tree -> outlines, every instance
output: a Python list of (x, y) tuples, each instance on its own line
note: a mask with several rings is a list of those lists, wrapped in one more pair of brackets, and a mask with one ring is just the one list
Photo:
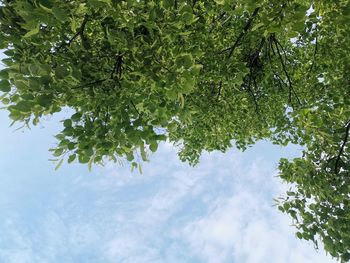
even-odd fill
[(281, 145), (292, 143), (305, 146), (302, 156), (293, 160), (282, 159), (280, 163), (280, 177), (291, 184), (291, 189), (281, 201), (279, 208), (291, 216), (298, 230), (296, 237), (314, 241), (321, 240), (329, 254), (344, 261), (350, 260), (350, 149), (348, 145), (350, 122), (350, 2), (346, 0), (268, 0), (261, 1), (243, 0), (163, 0), (159, 1), (85, 0), (78, 1), (40, 0), (3, 0), (0, 9), (0, 48), (5, 50), (4, 68), (0, 73), (1, 99), (13, 121), (36, 125), (42, 116), (56, 113), (66, 106), (76, 112), (63, 122), (64, 128), (57, 136), (58, 144), (53, 151), (54, 156), (73, 162), (77, 158), (80, 163), (101, 163), (106, 158), (114, 160), (125, 158), (136, 168), (141, 160), (147, 160), (147, 151), (156, 151), (159, 142), (167, 140), (178, 146), (180, 159), (196, 165), (202, 151), (226, 150), (233, 145), (243, 150), (257, 140), (266, 139)]

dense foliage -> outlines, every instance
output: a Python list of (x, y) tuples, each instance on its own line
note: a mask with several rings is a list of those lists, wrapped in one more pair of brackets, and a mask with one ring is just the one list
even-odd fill
[(76, 112), (63, 122), (64, 129), (56, 136), (59, 142), (52, 155), (72, 162), (77, 158), (80, 163), (99, 163), (108, 158), (115, 160), (125, 158), (136, 168), (141, 160), (147, 160), (147, 151), (156, 151), (159, 142), (167, 140), (178, 146), (180, 159), (195, 165), (202, 151), (225, 150), (233, 144), (241, 150), (261, 139), (269, 139), (274, 143), (284, 145), (291, 143), (305, 146), (302, 157), (292, 160), (282, 159), (280, 165), (280, 177), (293, 185), (286, 197), (282, 199), (279, 208), (292, 216), (300, 238), (314, 241), (321, 240), (329, 254), (344, 261), (350, 260), (350, 150), (348, 143), (350, 124), (350, 3), (346, 0), (264, 0), (260, 1), (244, 0), (164, 0), (160, 1), (120, 0), (3, 0), (0, 10), (0, 48), (5, 50), (4, 68), (0, 73), (1, 100), (8, 110), (13, 121), (36, 125), (42, 116), (58, 112), (64, 107), (69, 107)]

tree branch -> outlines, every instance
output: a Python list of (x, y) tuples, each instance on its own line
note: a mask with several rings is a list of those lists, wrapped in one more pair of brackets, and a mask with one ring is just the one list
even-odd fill
[(338, 174), (339, 170), (338, 168), (340, 160), (344, 150), (346, 144), (348, 140), (350, 128), (350, 120), (348, 120), (347, 124), (345, 126), (345, 135), (343, 141), (343, 142), (340, 149), (335, 162), (335, 173)]
[[(279, 59), (280, 59), (283, 71), (285, 74), (288, 82), (289, 92), (289, 102), (292, 103), (292, 94), (293, 92), (299, 104), (301, 104), (301, 103), (296, 93), (293, 89), (292, 82), (291, 80), (282, 56), (280, 51), (279, 46), (282, 46), (281, 45), (275, 37), (273, 36), (272, 40), (275, 45)], [(286, 54), (283, 48), (282, 50), (284, 53), (284, 54), (286, 58)]]
[(137, 113), (139, 116), (140, 114), (140, 113), (136, 107), (133, 101), (131, 99), (130, 101), (133, 107)]
[(73, 89), (82, 88), (88, 86), (93, 86), (93, 85), (101, 83), (109, 79), (101, 79), (96, 81), (88, 83), (87, 83), (74, 87), (71, 88)]
[(317, 28), (317, 24), (316, 23), (316, 27), (315, 29), (316, 33), (315, 40), (315, 46), (314, 50), (313, 59), (309, 72), (311, 72), (313, 69), (315, 64), (317, 52), (318, 52), (318, 38), (317, 33), (318, 35), (317, 30), (318, 32)]
[(219, 88), (217, 96), (217, 100), (218, 102), (221, 94), (222, 86), (222, 81), (220, 81), (219, 84)]
[(254, 11), (252, 15), (251, 16), (243, 29), (243, 30), (238, 37), (232, 46), (220, 52), (220, 54), (221, 54), (227, 51), (230, 51), (228, 57), (229, 58), (231, 57), (234, 51), (239, 44), (241, 40), (245, 35), (250, 28), (252, 23), (254, 19), (257, 15), (260, 9), (260, 7), (257, 7)]
[(119, 52), (117, 56), (116, 55), (116, 60), (111, 73), (111, 77), (109, 78), (113, 79), (114, 77), (114, 75), (116, 72), (118, 79), (121, 79), (122, 71), (123, 57), (121, 53)]
[(258, 115), (260, 115), (260, 112), (258, 103), (255, 95), (253, 90), (251, 86), (252, 86), (252, 79), (256, 89), (256, 85), (257, 87), (256, 81), (250, 68), (250, 72), (245, 78), (244, 83), (249, 82), (243, 86), (247, 89), (248, 94), (249, 94), (253, 101), (255, 106), (255, 110)]
[(61, 50), (60, 49), (64, 47), (65, 46), (70, 46), (71, 44), (78, 36), (83, 37), (83, 32), (84, 34), (85, 27), (88, 21), (88, 15), (85, 15), (84, 19), (79, 29), (68, 41), (68, 43), (65, 42), (61, 43), (61, 45), (57, 48), (57, 52)]

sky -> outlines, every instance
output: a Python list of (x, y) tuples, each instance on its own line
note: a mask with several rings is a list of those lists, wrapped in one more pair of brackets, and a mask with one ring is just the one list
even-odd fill
[(283, 156), (291, 157), (298, 154), (298, 147), (281, 148), (262, 141), (242, 154), (233, 149), (226, 153), (204, 154), (199, 165), (193, 169), (178, 160), (175, 149), (169, 144), (162, 144), (158, 152), (152, 155), (149, 163), (143, 165), (143, 174), (132, 172), (127, 165), (108, 164), (104, 167), (94, 167), (91, 173), (84, 164), (65, 164), (58, 171), (54, 171), (54, 164), (48, 160), (51, 156), (47, 149), (55, 145), (54, 135), (59, 131), (64, 113), (43, 122), (37, 127), (15, 131), (10, 125), (6, 111), (0, 111), (0, 118), (0, 226), (0, 262), (16, 263), (61, 262), (143, 262), (245, 262), (249, 263), (258, 262), (280, 263), (287, 262), (333, 262), (324, 252), (314, 250), (313, 245), (295, 238), (294, 229), (288, 216), (280, 213), (274, 205), (273, 199), (282, 194), (288, 186), (279, 181), (276, 170), (278, 159)]
[(86, 165), (74, 164), (64, 164), (58, 171), (54, 170), (55, 164), (49, 161), (51, 157), (49, 148), (55, 146), (54, 136), (62, 127), (61, 120), (67, 115), (67, 111), (45, 119), (38, 126), (15, 131), (15, 127), (9, 127), (10, 123), (5, 110), (0, 110), (0, 262), (13, 263), (130, 263), (179, 263), (206, 263), (315, 263), (335, 262), (321, 250), (317, 252), (311, 243), (298, 240), (289, 217), (279, 212), (273, 199), (283, 194), (288, 187), (279, 180), (277, 169), (279, 158), (297, 156), (301, 150), (299, 146), (279, 147), (266, 142), (260, 142), (243, 153), (233, 149), (225, 153), (204, 153), (198, 166), (192, 167), (180, 162), (172, 145), (165, 143), (161, 144), (157, 153), (151, 155), (150, 162), (143, 165), (143, 174), (132, 172), (128, 166), (109, 163), (103, 167), (94, 167), (90, 173)]

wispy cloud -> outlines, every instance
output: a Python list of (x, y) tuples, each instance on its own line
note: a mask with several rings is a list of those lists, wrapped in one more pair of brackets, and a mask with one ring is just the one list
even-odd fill
[[(151, 157), (151, 162), (143, 166), (144, 174), (130, 173), (129, 168), (123, 168), (112, 165), (102, 168), (94, 169), (94, 173), (88, 174), (84, 166), (67, 166), (53, 175), (53, 168), (42, 164), (47, 164), (46, 143), (52, 140), (50, 130), (35, 129), (29, 133), (20, 134), (18, 139), (13, 138), (19, 135), (5, 131), (0, 139), (0, 143), (12, 142), (11, 151), (21, 152), (21, 156), (35, 156), (26, 165), (8, 165), (14, 161), (5, 152), (1, 152), (3, 168), (1, 178), (4, 183), (0, 187), (0, 220), (5, 223), (0, 225), (0, 262), (18, 263), (45, 262), (109, 262), (113, 263), (126, 262), (211, 262), (215, 263), (236, 262), (241, 263), (266, 262), (279, 263), (332, 262), (323, 252), (317, 253), (310, 244), (296, 240), (289, 218), (279, 213), (273, 205), (273, 200), (283, 189), (276, 176), (276, 164), (281, 153), (287, 154), (287, 150), (283, 150), (265, 143), (258, 144), (255, 148), (243, 154), (233, 151), (226, 153), (205, 154), (198, 167), (192, 168), (179, 162), (175, 152), (169, 145), (162, 145), (158, 153)], [(34, 140), (39, 144), (35, 147), (32, 146)]]

